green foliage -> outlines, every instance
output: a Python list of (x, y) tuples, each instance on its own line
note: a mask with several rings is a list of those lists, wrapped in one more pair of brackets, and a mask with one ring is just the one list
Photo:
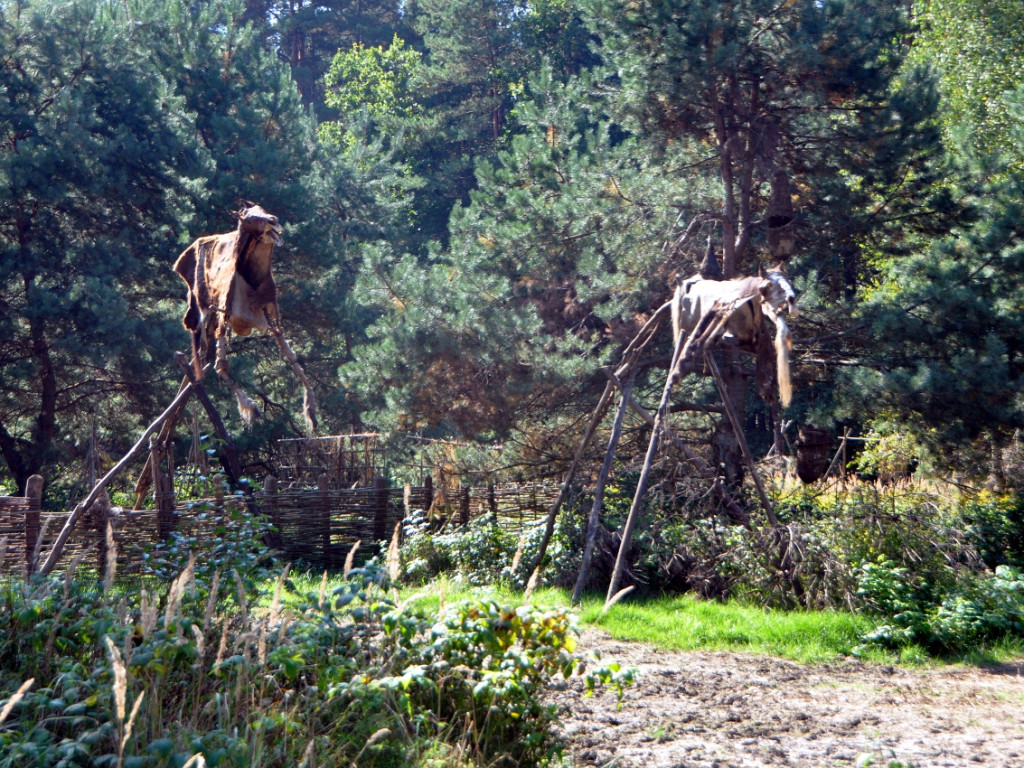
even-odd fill
[(944, 128), (953, 141), (976, 153), (1009, 153), (1011, 166), (1018, 171), (1024, 170), (1024, 155), (1019, 144), (1011, 139), (1015, 121), (1006, 96), (1024, 84), (1019, 62), (1024, 54), (1024, 23), (1018, 3), (1013, 0), (927, 0), (916, 5), (915, 10), (920, 29), (915, 38), (912, 54), (915, 60), (933, 65), (939, 71), (943, 100)]
[[(0, 636), (0, 699), (8, 699), (27, 677), (35, 681), (0, 729), (0, 765), (179, 766), (197, 753), (211, 766), (256, 768), (273, 765), (299, 765), (318, 756), (370, 766), (418, 764), (458, 752), (466, 767), (508, 760), (523, 766), (543, 764), (560, 752), (551, 732), (556, 707), (542, 702), (541, 695), (554, 677), (585, 673), (588, 687), (608, 685), (621, 691), (632, 675), (612, 665), (585, 669), (585, 660), (575, 653), (575, 619), (563, 609), (515, 608), (479, 601), (448, 605), (436, 616), (397, 607), (387, 593), (384, 574), (371, 562), (328, 590), (297, 591), (285, 571), (268, 583), (246, 519), (240, 519), (207, 551), (192, 545), (187, 563), (170, 585), (149, 576), (143, 588), (119, 584), (106, 594), (93, 580), (66, 578), (3, 583), (0, 593), (0, 618), (11, 631)], [(184, 541), (166, 551), (162, 564), (182, 563)], [(258, 584), (270, 585), (271, 595), (258, 592)]]
[[(421, 510), (405, 521), (403, 534), (404, 542), (401, 552), (404, 579), (414, 584), (427, 584), (437, 576), (448, 575), (454, 582), (468, 586), (481, 586), (499, 584), (521, 589), (525, 587), (543, 535), (545, 523), (526, 527), (518, 537), (493, 516), (485, 516), (472, 521), (467, 526), (431, 531), (431, 522)], [(562, 583), (575, 575), (572, 565), (577, 565), (569, 537), (572, 533), (564, 522), (558, 527), (547, 549), (544, 576), (544, 583)]]
[[(405, 673), (380, 680), (379, 687), (399, 692), (399, 705), (411, 714), (416, 703), (429, 710), (438, 725), (473, 722), (472, 754), (481, 758), (502, 753), (518, 764), (533, 765), (549, 761), (557, 752), (557, 745), (551, 742), (545, 728), (554, 721), (557, 706), (540, 702), (539, 696), (550, 677), (557, 675), (566, 677), (583, 667), (575, 654), (574, 619), (562, 609), (545, 610), (530, 606), (513, 608), (490, 601), (470, 601), (448, 607), (429, 630), (429, 643), (410, 643), (428, 626), (425, 620), (417, 629), (399, 616), (385, 617), (384, 628), (392, 633), (404, 655)], [(591, 670), (586, 677), (588, 686), (610, 684), (620, 690), (632, 680), (632, 672), (612, 664)]]
[(337, 51), (359, 44), (371, 47), (388, 44), (396, 33), (408, 41), (416, 38), (408, 25), (409, 15), (406, 5), (399, 0), (319, 0), (298, 5), (282, 0), (247, 0), (242, 17), (259, 31), (265, 47), (276, 46), (276, 56), (286, 61), (306, 105), (314, 108), (319, 116), (328, 119), (334, 117), (331, 110), (323, 108), (324, 78)]
[[(0, 43), (7, 54), (0, 68), (0, 86), (6, 95), (0, 119), (6, 149), (0, 159), (0, 453), (20, 489), (28, 476), (65, 458), (65, 435), (115, 396), (131, 404), (127, 412), (149, 403), (154, 359), (170, 326), (165, 305), (145, 299), (152, 295), (158, 255), (176, 249), (175, 229), (188, 220), (197, 178), (203, 171), (202, 155), (180, 114), (181, 102), (146, 52), (146, 39), (115, 5), (87, 0), (59, 5), (44, 0), (12, 4), (0, 17)], [(167, 289), (170, 277), (154, 283)]]
[(397, 35), (389, 46), (366, 47), (356, 42), (349, 51), (338, 51), (325, 78), (327, 105), (341, 112), (342, 120), (321, 123), (318, 130), (321, 140), (336, 143), (348, 142), (346, 125), (351, 125), (351, 116), (365, 110), (372, 121), (384, 129), (395, 129), (421, 110), (415, 99), (413, 85), (421, 58), (419, 51), (407, 47)]
[(868, 297), (859, 309), (875, 346), (864, 355), (865, 368), (840, 379), (846, 415), (857, 413), (860, 420), (883, 412), (904, 414), (904, 421), (916, 420), (930, 432), (929, 439), (946, 457), (954, 453), (952, 447), (986, 435), (1003, 445), (1014, 428), (1024, 423), (1019, 393), (1022, 377), (1021, 276), (1024, 265), (1024, 240), (1021, 229), (1021, 192), (1024, 177), (1013, 173), (987, 181), (966, 182), (964, 192), (973, 223), (940, 239), (914, 256), (887, 264), (881, 290)]
[(1007, 635), (1019, 635), (1024, 629), (1024, 574), (1009, 566), (998, 566), (993, 575), (972, 575), (962, 579), (936, 600), (933, 591), (924, 588), (923, 580), (905, 568), (880, 558), (877, 563), (865, 563), (859, 570), (859, 592), (886, 620), (863, 637), (866, 644), (890, 647), (918, 644), (937, 652), (961, 652), (990, 644)]
[(985, 565), (993, 569), (1001, 565), (1008, 565), (1018, 568), (1024, 567), (1024, 497), (1017, 493), (997, 494), (986, 491), (965, 498), (962, 510), (962, 517)]

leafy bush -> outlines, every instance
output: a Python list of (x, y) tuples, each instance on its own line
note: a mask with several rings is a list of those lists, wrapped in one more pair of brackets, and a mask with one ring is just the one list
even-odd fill
[(865, 644), (892, 648), (917, 644), (936, 652), (961, 652), (977, 648), (1007, 635), (1024, 633), (1024, 574), (1010, 566), (999, 566), (993, 574), (971, 574), (943, 594), (935, 595), (923, 587), (920, 577), (888, 560), (876, 563), (866, 563), (859, 569), (860, 593), (885, 621), (862, 638)]
[[(328, 592), (325, 580), (318, 593), (298, 594), (284, 569), (271, 595), (257, 590), (264, 557), (248, 538), (259, 522), (244, 519), (212, 544), (224, 557), (219, 562), (187, 552), (187, 536), (153, 556), (153, 573), (164, 573), (176, 558), (187, 558), (170, 584), (151, 574), (139, 586), (117, 585), (106, 591), (92, 578), (37, 579), (0, 586), (0, 624), (11, 629), (0, 635), (0, 711), (27, 679), (35, 679), (0, 725), (0, 766), (180, 767), (198, 754), (192, 765), (235, 767), (326, 765), (490, 765), (505, 758), (523, 766), (540, 764), (559, 753), (548, 731), (555, 714), (539, 697), (553, 676), (584, 672), (584, 660), (574, 653), (574, 619), (564, 611), (505, 607), (490, 602), (449, 605), (436, 619), (396, 605), (388, 596), (385, 572), (374, 564), (352, 570), (344, 584)], [(590, 671), (587, 684), (624, 685), (629, 676), (607, 666)], [(285, 593), (292, 592), (294, 607), (284, 608)]]
[[(545, 522), (530, 526), (517, 536), (491, 514), (473, 520), (466, 526), (433, 532), (425, 511), (417, 510), (403, 523), (405, 544), (401, 551), (405, 580), (415, 584), (424, 584), (441, 574), (450, 574), (454, 580), (473, 586), (501, 583), (520, 588), (525, 587), (544, 532)], [(564, 514), (547, 549), (544, 578), (547, 583), (564, 583), (564, 574), (569, 571), (575, 579), (572, 553), (580, 548), (569, 546), (572, 524), (570, 516)]]
[(967, 526), (967, 530), (986, 565), (992, 569), (1000, 565), (1024, 567), (1024, 496), (1015, 493), (995, 494), (987, 490), (965, 498), (962, 507), (962, 517)]

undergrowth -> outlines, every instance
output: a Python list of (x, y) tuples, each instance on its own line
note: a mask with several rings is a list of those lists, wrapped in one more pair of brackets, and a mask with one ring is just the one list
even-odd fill
[[(669, 493), (652, 494), (633, 540), (626, 582), (636, 588), (631, 599), (686, 594), (738, 606), (752, 606), (755, 613), (742, 621), (745, 633), (755, 624), (773, 632), (759, 617), (792, 616), (791, 623), (813, 613), (822, 624), (844, 621), (843, 638), (834, 652), (870, 657), (881, 653), (907, 659), (985, 657), (1024, 645), (1024, 499), (1016, 494), (945, 492), (908, 485), (883, 487), (863, 482), (826, 492), (809, 487), (777, 492), (772, 502), (779, 525), (774, 530), (756, 509), (750, 527), (739, 526), (699, 504), (671, 506)], [(423, 584), (445, 575), (459, 586), (498, 584), (521, 589), (529, 576), (542, 526), (531, 528), (517, 538), (491, 516), (462, 527), (433, 530), (422, 513), (408, 521), (402, 556), (406, 583)], [(584, 534), (579, 509), (563, 511), (545, 565), (544, 584), (563, 585), (575, 583)], [(591, 586), (603, 589), (617, 549), (616, 529), (626, 488), (608, 497), (591, 574)], [(715, 641), (701, 637), (707, 626), (677, 627), (685, 643), (720, 642), (727, 633), (714, 628)], [(665, 618), (656, 610), (634, 619), (638, 627), (650, 628)], [(780, 568), (779, 552), (784, 551), (790, 570)], [(692, 602), (687, 614), (698, 611)]]
[[(535, 766), (558, 762), (560, 745), (550, 736), (556, 710), (540, 698), (553, 677), (582, 674), (589, 688), (606, 684), (620, 689), (631, 677), (613, 666), (591, 666), (575, 650), (575, 619), (565, 608), (510, 607), (493, 600), (466, 600), (439, 605), (433, 612), (399, 604), (382, 570), (373, 563), (329, 584), (325, 578), (312, 589), (296, 587), (284, 567), (274, 576), (251, 538), (233, 540), (230, 527), (217, 543), (219, 560), (195, 542), (180, 541), (153, 558), (149, 574), (133, 581), (99, 583), (93, 574), (76, 575), (74, 563), (63, 578), (40, 578), (0, 585), (0, 757), (0, 768), (31, 766), (96, 766), (103, 768), (314, 766)], [(172, 579), (163, 578), (176, 558), (182, 558)]]

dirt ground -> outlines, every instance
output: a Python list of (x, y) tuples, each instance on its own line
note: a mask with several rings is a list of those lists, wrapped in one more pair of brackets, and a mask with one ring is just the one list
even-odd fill
[(614, 693), (606, 692), (585, 698), (581, 681), (573, 679), (552, 695), (562, 710), (562, 732), (574, 765), (613, 768), (749, 768), (768, 766), (823, 768), (858, 765), (863, 755), (873, 754), (872, 766), (887, 766), (892, 759), (919, 768), (938, 766), (990, 766), (994, 768), (1024, 768), (1024, 662), (992, 668), (905, 669), (850, 660), (824, 665), (805, 665), (769, 657), (728, 653), (660, 652), (640, 644), (617, 641), (597, 630), (588, 629), (581, 638), (580, 651), (599, 650), (603, 659), (637, 667), (639, 681), (627, 690), (620, 709)]

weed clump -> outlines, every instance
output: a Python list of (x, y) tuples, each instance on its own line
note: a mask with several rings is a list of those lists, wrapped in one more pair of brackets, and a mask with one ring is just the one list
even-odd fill
[(262, 766), (539, 765), (554, 759), (560, 750), (549, 733), (555, 714), (540, 698), (552, 677), (585, 674), (588, 685), (624, 685), (629, 676), (609, 666), (587, 670), (574, 645), (574, 619), (564, 611), (471, 602), (448, 605), (436, 617), (398, 605), (384, 571), (375, 561), (350, 571), (341, 586), (300, 593), (284, 568), (268, 580), (269, 561), (251, 536), (259, 522), (244, 516), (238, 529), (226, 529), (216, 543), (180, 541), (153, 556), (149, 573), (136, 581), (102, 585), (92, 574), (4, 583), (0, 591), (0, 705), (0, 768), (29, 765), (158, 768), (202, 765), (253, 768)]

